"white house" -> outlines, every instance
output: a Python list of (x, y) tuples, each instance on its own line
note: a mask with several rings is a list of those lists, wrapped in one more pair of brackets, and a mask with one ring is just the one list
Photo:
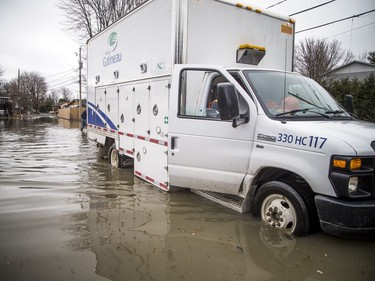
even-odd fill
[(375, 75), (375, 64), (366, 63), (366, 62), (357, 61), (353, 61), (349, 63), (341, 66), (326, 73), (325, 72), (325, 77), (328, 79), (337, 80), (345, 78), (353, 79), (356, 78), (359, 80), (363, 80), (372, 73), (373, 74)]

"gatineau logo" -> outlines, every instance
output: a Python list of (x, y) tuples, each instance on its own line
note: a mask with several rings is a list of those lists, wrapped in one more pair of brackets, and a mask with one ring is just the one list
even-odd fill
[(118, 42), (118, 37), (116, 32), (112, 32), (109, 36), (107, 42), (107, 44), (109, 48), (110, 52), (116, 51), (114, 50), (117, 48)]
[(120, 62), (122, 59), (122, 53), (114, 53), (118, 45), (118, 36), (116, 32), (112, 32), (109, 36), (107, 40), (107, 49), (105, 53), (105, 55), (103, 59), (103, 65), (104, 67)]

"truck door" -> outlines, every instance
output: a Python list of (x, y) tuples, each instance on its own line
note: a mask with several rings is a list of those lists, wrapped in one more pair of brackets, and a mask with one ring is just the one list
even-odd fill
[(240, 100), (240, 113), (256, 112), (255, 106), (244, 91), (224, 69), (216, 69), (175, 66), (172, 86), (172, 92), (170, 96), (169, 136), (168, 167), (170, 185), (175, 186), (234, 194), (238, 193), (242, 182), (248, 170), (250, 156), (253, 143), (254, 126), (256, 114), (246, 123), (234, 129), (231, 121), (224, 121), (220, 119), (220, 113), (216, 104), (217, 100), (216, 85), (222, 82), (230, 82), (236, 85)]

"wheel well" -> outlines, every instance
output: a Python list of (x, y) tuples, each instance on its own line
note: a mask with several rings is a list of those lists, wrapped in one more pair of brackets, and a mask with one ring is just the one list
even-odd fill
[(254, 179), (252, 184), (254, 195), (257, 189), (261, 186), (267, 182), (272, 181), (279, 181), (289, 183), (293, 185), (293, 186), (297, 188), (296, 192), (308, 192), (314, 194), (311, 189), (309, 185), (302, 177), (295, 173), (290, 171), (278, 168), (269, 167), (262, 169)]
[(105, 143), (105, 147), (107, 147), (109, 149), (115, 142), (116, 141), (112, 138), (107, 137)]
[(98, 150), (98, 155), (100, 158), (104, 158), (106, 159), (108, 157), (109, 151), (111, 147), (115, 142), (116, 141), (112, 138), (106, 137), (104, 146), (98, 143), (97, 145), (99, 152)]
[(272, 167), (268, 167), (261, 170), (254, 179), (252, 185), (250, 197), (250, 208), (254, 215), (254, 201), (255, 195), (261, 186), (268, 182), (273, 181), (278, 181), (283, 182), (291, 186), (295, 191), (299, 193), (304, 200), (308, 207), (311, 219), (312, 224), (311, 226), (313, 231), (318, 228), (318, 216), (314, 200), (315, 195), (311, 188), (305, 179), (293, 172), (286, 170)]

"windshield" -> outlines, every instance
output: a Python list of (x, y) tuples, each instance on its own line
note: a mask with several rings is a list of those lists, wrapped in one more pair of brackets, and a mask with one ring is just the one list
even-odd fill
[(309, 117), (340, 118), (349, 118), (350, 116), (331, 96), (326, 90), (313, 80), (298, 74), (273, 71), (250, 71), (244, 71), (245, 76), (255, 92), (267, 115), (274, 117), (283, 117), (294, 118)]

